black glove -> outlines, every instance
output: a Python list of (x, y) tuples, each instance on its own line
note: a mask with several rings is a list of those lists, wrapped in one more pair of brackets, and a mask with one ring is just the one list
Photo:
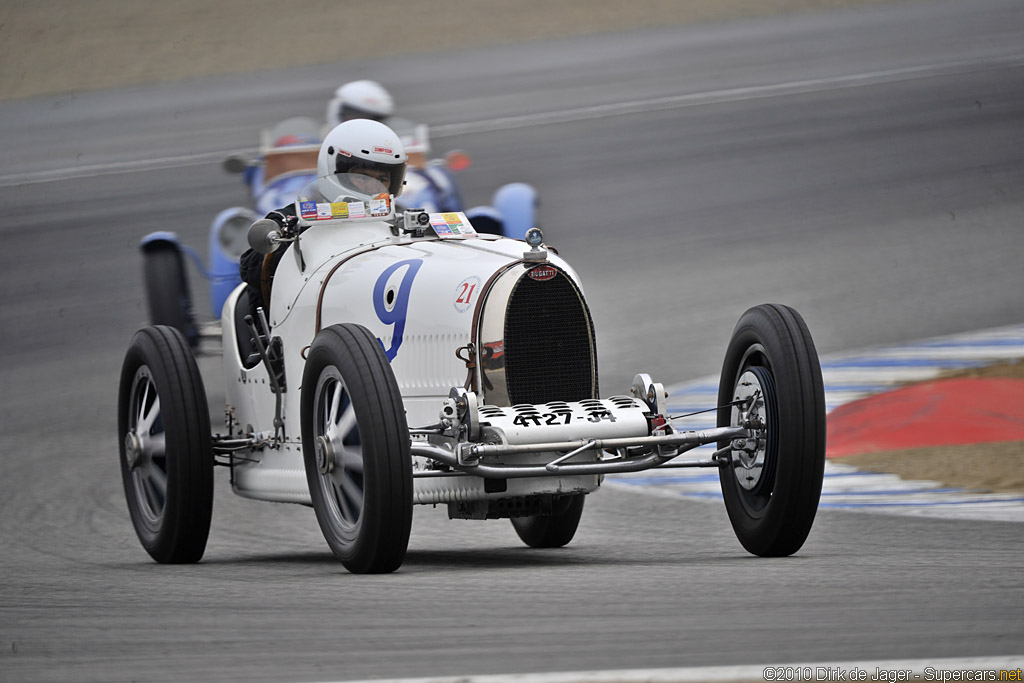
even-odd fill
[(274, 221), (280, 226), (282, 237), (294, 237), (299, 221), (298, 216), (292, 215), (288, 215), (279, 211), (272, 211), (265, 217)]

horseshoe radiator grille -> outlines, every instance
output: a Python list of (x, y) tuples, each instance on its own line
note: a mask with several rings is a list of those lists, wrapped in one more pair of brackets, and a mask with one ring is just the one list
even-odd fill
[(553, 278), (541, 281), (534, 280), (524, 275), (517, 283), (510, 296), (505, 319), (505, 367), (509, 399), (512, 404), (529, 404), (556, 401), (578, 401), (598, 397), (596, 350), (592, 319), (582, 294), (566, 274), (559, 270)]

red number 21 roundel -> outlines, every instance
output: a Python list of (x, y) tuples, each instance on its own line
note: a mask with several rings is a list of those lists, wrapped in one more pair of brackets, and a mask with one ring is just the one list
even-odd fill
[(475, 302), (480, 290), (480, 279), (475, 276), (470, 276), (465, 279), (456, 287), (454, 295), (455, 297), (454, 304), (455, 310), (461, 313), (468, 311)]

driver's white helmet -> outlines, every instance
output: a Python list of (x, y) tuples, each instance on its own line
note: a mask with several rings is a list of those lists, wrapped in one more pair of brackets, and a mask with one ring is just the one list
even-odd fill
[[(321, 194), (332, 201), (337, 201), (346, 196), (368, 197), (385, 192), (397, 197), (402, 189), (406, 168), (407, 156), (400, 139), (390, 128), (380, 122), (364, 119), (355, 119), (339, 124), (326, 135), (320, 149), (318, 159), (318, 188)], [(375, 178), (378, 182), (367, 186), (366, 178)]]
[(329, 127), (333, 128), (342, 122), (353, 119), (362, 118), (381, 121), (392, 115), (394, 108), (393, 98), (379, 83), (369, 80), (360, 80), (347, 83), (338, 88), (333, 99), (328, 103), (326, 120)]

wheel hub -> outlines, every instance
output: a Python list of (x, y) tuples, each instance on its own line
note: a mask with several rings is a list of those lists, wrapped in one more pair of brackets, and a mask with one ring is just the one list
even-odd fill
[(139, 464), (141, 458), (142, 448), (141, 439), (133, 428), (126, 434), (125, 441), (125, 455), (128, 466), (130, 470), (134, 470)]
[(315, 448), (316, 461), (319, 472), (324, 475), (329, 474), (334, 468), (334, 449), (330, 439), (323, 435), (316, 437)]
[(764, 390), (755, 374), (748, 370), (739, 378), (734, 394), (734, 400), (746, 402), (733, 408), (733, 424), (740, 424), (746, 421), (750, 421), (762, 424), (762, 428), (752, 431), (751, 438), (734, 440), (732, 445), (735, 465), (734, 470), (738, 482), (745, 490), (751, 490), (756, 486), (762, 476), (766, 453), (766, 440), (764, 436), (765, 405)]

